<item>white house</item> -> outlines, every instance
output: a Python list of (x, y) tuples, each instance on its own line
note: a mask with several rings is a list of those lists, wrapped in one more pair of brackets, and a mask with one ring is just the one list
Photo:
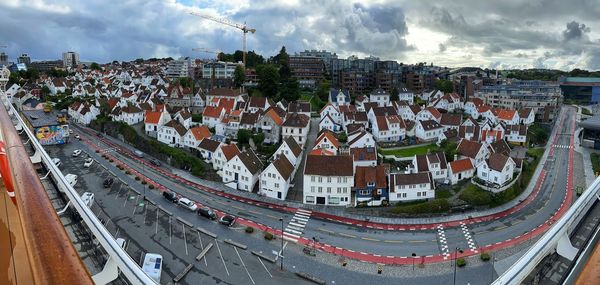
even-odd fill
[(166, 144), (172, 147), (183, 147), (182, 138), (187, 131), (177, 120), (171, 120), (161, 127), (160, 127), (158, 131), (158, 135), (157, 139), (161, 142)]
[(523, 108), (519, 110), (519, 120), (520, 124), (529, 125), (533, 124), (535, 120), (535, 114), (531, 108)]
[(258, 181), (263, 165), (252, 149), (248, 149), (245, 151), (240, 153), (230, 160), (227, 163), (223, 168), (222, 181), (228, 186), (240, 190), (252, 192), (257, 181)]
[(406, 127), (403, 120), (397, 115), (389, 115), (387, 116), (376, 116), (375, 122), (372, 126), (373, 136), (377, 142), (398, 142), (404, 139)]
[(328, 116), (332, 119), (334, 123), (339, 124), (342, 122), (342, 114), (339, 109), (339, 108), (334, 105), (331, 103), (327, 103), (320, 111), (320, 116), (321, 120), (322, 120)]
[(121, 108), (120, 122), (121, 121), (126, 123), (129, 125), (133, 125), (142, 122), (144, 119), (144, 111), (137, 106), (133, 105), (134, 104), (129, 104), (128, 106)]
[(282, 136), (285, 137), (289, 136), (293, 137), (300, 146), (304, 146), (307, 138), (310, 127), (310, 118), (306, 115), (295, 113), (289, 113), (286, 118), (282, 125)]
[(350, 104), (351, 100), (348, 90), (335, 89), (333, 88), (331, 89), (330, 89), (328, 98), (330, 103), (334, 104), (335, 106), (348, 105)]
[(376, 145), (376, 142), (372, 134), (364, 130), (360, 130), (348, 134), (348, 145), (350, 149), (354, 148), (373, 147), (373, 149)]
[(212, 163), (212, 158), (213, 158), (216, 151), (223, 145), (221, 142), (217, 141), (208, 138), (204, 138), (200, 143), (197, 148), (200, 152), (203, 159), (208, 163)]
[(342, 125), (333, 120), (333, 118), (328, 114), (323, 117), (322, 118), (319, 123), (319, 129), (322, 130), (328, 130), (334, 132), (338, 132), (342, 131)]
[(416, 116), (416, 120), (420, 121), (433, 120), (439, 123), (441, 119), (441, 114), (436, 108), (432, 107), (427, 107), (419, 112)]
[(187, 133), (184, 135), (183, 140), (183, 145), (191, 150), (195, 151), (203, 139), (208, 138), (212, 135), (211, 134), (207, 126), (201, 125), (188, 129)]
[(415, 155), (412, 162), (414, 167), (416, 168), (416, 172), (430, 172), (434, 180), (445, 180), (447, 177), (447, 161), (444, 153), (440, 151), (440, 152), (433, 153), (421, 155)]
[(464, 113), (468, 115), (469, 115), (475, 119), (478, 119), (480, 114), (479, 113), (479, 108), (485, 105), (484, 101), (482, 99), (478, 98), (470, 98), (464, 105)]
[(414, 104), (414, 93), (413, 93), (405, 87), (401, 87), (399, 90), (399, 92), (398, 96), (400, 101), (404, 101), (408, 103), (410, 105)]
[(527, 139), (527, 132), (528, 126), (526, 125), (507, 125), (506, 127), (506, 131), (504, 137), (507, 142), (510, 143), (514, 145), (518, 145), (522, 146), (526, 145)]
[(493, 109), (494, 112), (498, 121), (508, 125), (514, 125), (519, 124), (519, 115), (517, 111), (516, 110), (502, 109)]
[(470, 158), (465, 158), (463, 159), (456, 160), (449, 163), (448, 172), (448, 177), (452, 185), (456, 184), (460, 181), (473, 177), (475, 169)]
[(260, 194), (274, 199), (285, 200), (293, 177), (294, 167), (285, 155), (280, 155), (261, 173), (260, 180)]
[(148, 136), (156, 138), (159, 129), (165, 124), (172, 119), (170, 115), (167, 111), (146, 111), (145, 116), (144, 122), (145, 126), (145, 132)]
[(487, 147), (483, 144), (478, 142), (472, 141), (466, 139), (462, 139), (458, 144), (457, 149), (458, 155), (462, 158), (470, 158), (474, 166), (476, 167), (480, 164), (486, 159), (487, 159), (489, 155), (489, 151)]
[(437, 141), (438, 137), (441, 136), (444, 130), (444, 127), (440, 125), (437, 121), (433, 120), (426, 120), (424, 121), (417, 121), (415, 128), (415, 135), (419, 140), (423, 142), (430, 141)]
[(302, 149), (292, 137), (290, 136), (284, 138), (282, 143), (274, 153), (273, 158), (275, 158), (280, 155), (284, 155), (296, 168), (299, 166), (301, 158)]
[(339, 149), (341, 145), (338, 140), (332, 132), (325, 130), (320, 133), (315, 142), (315, 147), (314, 145), (313, 150), (318, 149), (328, 150), (336, 154), (338, 154)]
[(376, 102), (379, 107), (388, 106), (390, 102), (390, 94), (388, 93), (384, 90), (380, 88), (378, 88), (370, 93), (369, 96), (369, 102)]
[(240, 153), (240, 151), (236, 144), (231, 144), (227, 145), (223, 144), (213, 153), (212, 159), (213, 169), (218, 170), (223, 169), (228, 162), (233, 158)]
[(435, 186), (431, 174), (428, 172), (423, 172), (421, 173), (411, 173), (407, 174), (401, 173), (396, 173), (390, 174), (389, 182), (390, 186), (389, 195), (389, 200), (391, 203), (402, 201), (402, 202), (435, 198)]
[(343, 206), (347, 205), (351, 203), (351, 191), (354, 184), (354, 174), (352, 157), (345, 155), (340, 156), (308, 155), (306, 159), (303, 181), (303, 203), (308, 204)]
[(503, 154), (497, 153), (492, 153), (490, 157), (482, 162), (477, 168), (477, 177), (482, 180), (486, 182), (496, 184), (501, 186), (511, 181), (512, 179), (516, 164), (512, 158)]
[(225, 116), (226, 112), (225, 108), (224, 108), (220, 106), (206, 106), (203, 111), (202, 116), (202, 124), (207, 126), (210, 128), (215, 128), (218, 123), (221, 122), (222, 118)]

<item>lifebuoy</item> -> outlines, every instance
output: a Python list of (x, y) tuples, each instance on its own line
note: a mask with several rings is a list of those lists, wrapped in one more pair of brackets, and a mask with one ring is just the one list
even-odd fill
[(0, 141), (0, 173), (9, 197), (10, 197), (13, 202), (16, 206), (16, 199), (12, 180), (7, 155), (4, 142)]

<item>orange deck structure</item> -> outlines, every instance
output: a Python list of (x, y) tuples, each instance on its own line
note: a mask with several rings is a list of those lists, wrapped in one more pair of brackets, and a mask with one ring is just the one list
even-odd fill
[(575, 284), (580, 285), (596, 284), (600, 284), (600, 242), (595, 247), (594, 251), (588, 260), (584, 268), (578, 278)]

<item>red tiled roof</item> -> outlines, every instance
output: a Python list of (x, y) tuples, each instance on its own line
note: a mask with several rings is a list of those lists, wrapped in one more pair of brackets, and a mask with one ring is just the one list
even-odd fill
[(160, 112), (150, 111), (146, 111), (145, 123), (152, 124), (158, 124), (161, 116), (163, 114)]
[(237, 146), (238, 145), (232, 144), (228, 145), (225, 145), (221, 146), (221, 149), (227, 161), (228, 161), (240, 153), (240, 151)]
[(356, 167), (355, 182), (355, 188), (360, 189), (366, 189), (368, 184), (374, 184), (376, 188), (387, 188), (387, 173), (385, 165), (378, 165), (376, 166), (367, 166), (369, 167), (360, 166)]
[(466, 158), (464, 159), (457, 160), (449, 163), (451, 169), (453, 173), (457, 173), (466, 171), (471, 170), (474, 168), (470, 158)]
[(335, 155), (335, 153), (331, 151), (325, 149), (317, 148), (318, 149), (314, 149), (309, 152), (309, 155), (318, 155), (331, 156)]
[(334, 134), (327, 130), (324, 130), (319, 136), (316, 141), (314, 145), (318, 145), (322, 140), (327, 139), (335, 148), (339, 148), (340, 146), (340, 144)]
[(221, 107), (206, 106), (203, 112), (203, 117), (219, 118), (221, 114), (221, 112), (223, 108)]
[(197, 141), (199, 141), (203, 140), (203, 139), (211, 136), (210, 130), (209, 130), (207, 126), (203, 125), (202, 125), (191, 128), (190, 130)]

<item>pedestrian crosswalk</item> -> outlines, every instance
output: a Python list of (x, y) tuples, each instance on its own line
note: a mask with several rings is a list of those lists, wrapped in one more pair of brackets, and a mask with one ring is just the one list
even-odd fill
[(439, 224), (437, 227), (438, 234), (438, 238), (440, 245), (440, 249), (442, 253), (444, 260), (448, 259), (448, 258), (450, 255), (448, 247), (447, 240), (445, 235), (445, 231), (442, 224)]
[(460, 222), (461, 228), (464, 235), (467, 241), (469, 247), (473, 252), (477, 253), (477, 248), (474, 241), (468, 228), (464, 222)]
[(297, 209), (297, 210), (285, 229), (283, 235), (284, 239), (294, 242), (297, 242), (303, 233), (303, 231), (312, 213), (311, 211), (302, 209)]
[(552, 145), (556, 148), (569, 149), (573, 148), (573, 146), (569, 145)]

